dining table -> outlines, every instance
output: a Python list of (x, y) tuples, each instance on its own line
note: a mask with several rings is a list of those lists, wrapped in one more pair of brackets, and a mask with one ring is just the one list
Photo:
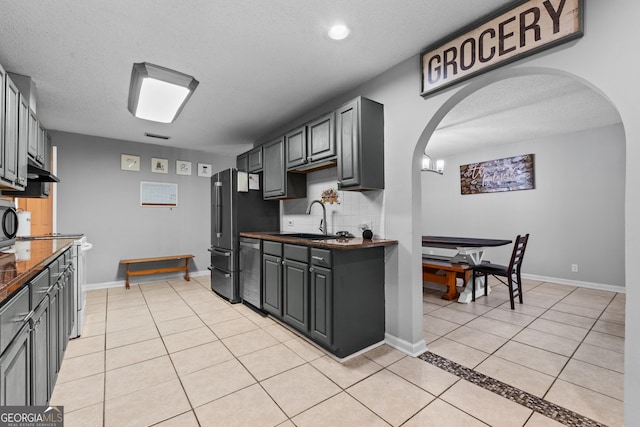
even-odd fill
[[(437, 255), (423, 255), (428, 258), (433, 256), (436, 260), (446, 261), (453, 264), (466, 264), (471, 266), (480, 264), (483, 260), (485, 252), (487, 248), (507, 245), (512, 243), (512, 240), (504, 239), (495, 239), (464, 237), (440, 236), (431, 236), (427, 235), (422, 237), (422, 246), (427, 247), (456, 250), (458, 252), (452, 257)], [(471, 286), (465, 286), (464, 292), (459, 293), (458, 302), (463, 303), (469, 303), (472, 299), (472, 291)], [(481, 277), (472, 285), (476, 285), (476, 295), (482, 295), (484, 292), (479, 292), (483, 285)], [(470, 282), (473, 282), (475, 278), (471, 274)], [(489, 293), (491, 289), (487, 289)]]

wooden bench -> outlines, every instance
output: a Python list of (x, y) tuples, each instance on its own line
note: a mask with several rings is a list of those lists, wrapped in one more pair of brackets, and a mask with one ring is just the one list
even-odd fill
[[(188, 281), (190, 280), (189, 275), (189, 260), (195, 257), (191, 255), (181, 255), (132, 259), (119, 260), (119, 263), (126, 265), (126, 288), (130, 289), (129, 277), (134, 276), (147, 275), (180, 271), (184, 271), (185, 273), (184, 279)], [(175, 261), (178, 260), (185, 260), (184, 265), (171, 267), (153, 268), (131, 271), (129, 267), (133, 264), (139, 264), (166, 261)]]
[(447, 300), (453, 300), (459, 297), (456, 286), (456, 278), (460, 277), (465, 285), (471, 277), (472, 272), (472, 268), (469, 264), (453, 263), (438, 259), (423, 257), (422, 269), (423, 281), (427, 281), (445, 285), (447, 286), (447, 292), (440, 297)]

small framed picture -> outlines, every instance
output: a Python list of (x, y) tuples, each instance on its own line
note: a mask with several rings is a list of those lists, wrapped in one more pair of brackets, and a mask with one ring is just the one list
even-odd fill
[(176, 174), (179, 175), (190, 175), (192, 174), (191, 169), (191, 162), (178, 160), (176, 162)]
[(152, 158), (151, 161), (151, 168), (152, 172), (157, 173), (162, 173), (167, 174), (168, 172), (168, 159)]
[(210, 164), (198, 163), (198, 176), (201, 177), (211, 177), (212, 175), (212, 165)]
[(121, 154), (121, 170), (136, 171), (140, 171), (140, 157), (138, 156), (126, 154)]

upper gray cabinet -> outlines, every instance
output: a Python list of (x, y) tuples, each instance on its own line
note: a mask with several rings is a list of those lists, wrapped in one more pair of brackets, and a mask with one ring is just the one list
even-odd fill
[(248, 152), (237, 156), (236, 163), (236, 168), (240, 171), (244, 172), (248, 172), (249, 168), (248, 167)]
[(26, 169), (27, 165), (26, 148), (26, 127), (23, 126), (24, 118), (21, 110), (24, 104), (19, 90), (10, 77), (0, 68), (0, 74), (2, 74), (2, 93), (0, 96), (2, 107), (0, 116), (2, 124), (1, 128), (0, 161), (0, 188), (14, 190), (24, 190), (26, 183)]
[(384, 118), (383, 105), (365, 98), (359, 97), (336, 110), (336, 134), (338, 154), (337, 158), (338, 180), (338, 189), (361, 191), (379, 189), (384, 189)]
[(330, 166), (334, 166), (336, 155), (335, 134), (334, 113), (330, 112), (298, 128), (291, 131), (285, 135), (286, 152), (287, 154), (286, 161), (288, 170), (303, 171), (311, 171)]
[(258, 146), (248, 152), (248, 171), (252, 173), (259, 172), (263, 170), (263, 146)]
[(263, 195), (265, 199), (281, 199), (306, 197), (306, 176), (302, 174), (297, 174), (288, 172), (285, 167), (285, 151), (284, 137), (280, 137), (263, 145)]

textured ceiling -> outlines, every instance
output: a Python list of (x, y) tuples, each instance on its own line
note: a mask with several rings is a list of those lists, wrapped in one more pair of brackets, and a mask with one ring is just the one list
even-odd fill
[[(31, 76), (37, 87), (37, 114), (47, 128), (84, 134), (217, 152), (237, 153), (247, 148), (258, 138), (286, 124), (305, 112), (365, 82), (402, 61), (417, 55), (424, 47), (508, 3), (504, 0), (469, 1), (465, 0), (433, 1), (343, 0), (304, 1), (298, 0), (194, 0), (187, 2), (160, 0), (55, 0), (31, 0), (27, 1), (3, 1), (0, 16), (0, 63), (10, 72)], [(544, 80), (526, 96), (511, 96), (514, 87), (496, 85), (500, 98), (487, 89), (477, 94), (478, 102), (470, 99), (459, 105), (446, 119), (433, 143), (456, 134), (473, 134), (478, 144), (480, 134), (495, 139), (497, 134), (514, 137), (513, 130), (497, 125), (518, 120), (521, 115), (538, 117), (548, 106), (550, 95), (562, 94), (565, 101), (558, 101), (557, 109), (564, 114), (574, 108), (577, 116), (585, 108), (597, 116), (602, 106), (601, 99), (562, 84), (549, 88)], [(201, 83), (174, 124), (159, 124), (134, 118), (127, 110), (127, 97), (132, 63), (145, 61), (194, 75)], [(350, 24), (353, 36), (341, 43), (331, 41), (324, 34), (331, 24), (341, 21)], [(145, 132), (171, 136), (166, 142), (145, 137)], [(509, 102), (493, 103), (505, 95)], [(473, 142), (468, 136), (459, 146)], [(530, 103), (534, 94), (539, 102)]]

